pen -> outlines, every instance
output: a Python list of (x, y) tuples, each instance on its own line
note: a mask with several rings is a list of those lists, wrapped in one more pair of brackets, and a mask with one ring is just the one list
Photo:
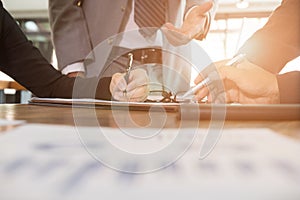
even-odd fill
[(134, 54), (130, 53), (128, 55), (128, 67), (125, 75), (124, 78), (126, 81), (127, 84), (128, 82), (130, 73), (132, 68), (133, 60), (133, 55)]
[[(211, 78), (207, 77), (206, 78), (195, 86), (188, 90), (181, 98), (184, 98), (195, 93), (198, 90), (204, 87), (204, 86), (209, 84), (211, 80), (209, 79)], [(245, 54), (240, 54), (234, 57), (225, 64), (225, 66), (233, 66), (239, 63), (244, 60), (245, 56)]]
[(233, 66), (243, 61), (246, 55), (244, 54), (240, 54), (234, 57), (225, 64), (225, 66)]

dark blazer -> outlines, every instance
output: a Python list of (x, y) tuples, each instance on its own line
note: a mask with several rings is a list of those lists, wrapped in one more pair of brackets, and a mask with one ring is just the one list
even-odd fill
[(53, 68), (41, 54), (38, 49), (34, 47), (30, 41), (28, 41), (26, 37), (9, 13), (4, 9), (1, 0), (0, 3), (0, 70), (10, 76), (29, 90), (34, 94), (40, 97), (54, 97), (69, 98), (73, 97), (78, 98), (80, 97), (110, 99), (109, 87), (110, 79), (108, 78), (99, 80), (98, 78), (83, 79), (79, 78), (76, 79), (65, 76)]
[[(254, 34), (241, 48), (239, 52), (242, 53), (246, 53), (248, 60), (257, 65), (277, 75), (287, 63), (300, 55), (300, 0), (283, 0), (281, 5), (273, 12), (265, 26)], [(300, 72), (291, 72), (277, 76), (280, 94), (280, 99), (281, 103), (300, 103)]]

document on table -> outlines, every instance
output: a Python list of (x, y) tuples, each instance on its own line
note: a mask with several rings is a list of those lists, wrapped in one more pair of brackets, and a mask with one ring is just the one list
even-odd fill
[(162, 112), (166, 111), (177, 112), (186, 120), (194, 120), (205, 119), (212, 120), (216, 118), (220, 119), (239, 120), (300, 120), (300, 104), (248, 104), (244, 105), (240, 104), (213, 104), (185, 102), (180, 103), (140, 102), (126, 102), (112, 101), (93, 99), (72, 99), (50, 98), (39, 98), (35, 97), (30, 100), (30, 104), (42, 105), (57, 106), (92, 107), (90, 108), (99, 107), (108, 107), (111, 109), (119, 109), (142, 110), (162, 111)]
[[(300, 142), (277, 134), (268, 129), (227, 129), (223, 131), (222, 136), (209, 156), (202, 160), (199, 159), (199, 153), (207, 132), (205, 129), (198, 129), (192, 145), (179, 160), (168, 167), (155, 172), (138, 175), (123, 173), (116, 171), (97, 160), (86, 147), (90, 147), (94, 151), (98, 151), (112, 160), (121, 165), (126, 169), (139, 170), (139, 168), (152, 163), (140, 163), (136, 160), (127, 159), (111, 153), (106, 147), (107, 143), (100, 139), (94, 133), (100, 132), (106, 135), (106, 140), (112, 141), (113, 144), (129, 151), (140, 150), (146, 152), (172, 143), (178, 132), (178, 129), (146, 129), (142, 131), (138, 129), (126, 129), (108, 128), (37, 125), (33, 124), (19, 127), (0, 136), (0, 199), (73, 199), (90, 199), (94, 198), (109, 199), (159, 199), (163, 198), (174, 199), (227, 199), (299, 199), (300, 195)], [(142, 140), (140, 145), (132, 145), (131, 137), (124, 134), (139, 131), (141, 135), (154, 132), (159, 134), (148, 138), (152, 141), (148, 145)], [(180, 141), (183, 145), (187, 140), (192, 141), (195, 129), (181, 129), (180, 132), (183, 136)], [(166, 162), (162, 159), (156, 159), (157, 164)]]
[(0, 126), (13, 126), (20, 125), (26, 123), (24, 120), (12, 120), (0, 119)]
[(180, 104), (178, 103), (166, 103), (154, 102), (156, 103), (150, 102), (128, 102), (112, 101), (96, 99), (90, 99), (86, 98), (74, 99), (53, 98), (42, 98), (34, 97), (28, 102), (31, 104), (50, 105), (63, 106), (63, 105), (80, 107), (80, 106), (84, 107), (101, 106), (122, 107), (129, 107), (133, 108), (140, 109), (158, 108), (163, 107), (168, 110), (168, 109), (173, 110), (177, 108)]

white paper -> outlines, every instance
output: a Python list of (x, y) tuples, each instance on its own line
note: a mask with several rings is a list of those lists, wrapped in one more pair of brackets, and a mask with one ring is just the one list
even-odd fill
[(60, 103), (73, 104), (71, 103), (78, 104), (88, 104), (93, 103), (101, 105), (105, 105), (124, 106), (153, 106), (151, 105), (160, 106), (170, 106), (179, 105), (179, 103), (166, 103), (154, 102), (156, 103), (148, 102), (128, 102), (116, 101), (112, 101), (96, 99), (83, 98), (77, 99), (73, 99), (53, 98), (42, 98), (34, 97), (30, 100), (33, 102), (39, 103), (37, 102), (46, 103)]
[(26, 122), (23, 120), (12, 120), (0, 119), (0, 126), (14, 126), (23, 124)]
[[(220, 140), (210, 155), (203, 160), (199, 160), (199, 152), (207, 130), (203, 129), (197, 130), (197, 136), (191, 148), (175, 163), (169, 167), (160, 171), (142, 175), (134, 175), (117, 172), (105, 166), (91, 156), (83, 146), (77, 131), (86, 134), (86, 140), (97, 150), (105, 149), (101, 140), (91, 133), (101, 130), (96, 127), (82, 127), (39, 125), (24, 125), (0, 136), (0, 199), (79, 199), (194, 199), (292, 199), (300, 199), (300, 145), (299, 141), (280, 135), (268, 129), (225, 129)], [(101, 128), (102, 132), (110, 136), (114, 142), (124, 143), (122, 148), (127, 148), (133, 144), (122, 135), (124, 130), (113, 128)], [(166, 145), (178, 131), (177, 129), (162, 129), (160, 138), (152, 138), (152, 144)], [(146, 163), (133, 163), (125, 158), (117, 157), (112, 154), (107, 154), (113, 159), (125, 165), (132, 166), (139, 166)], [(193, 129), (183, 129), (187, 139), (191, 140)], [(147, 144), (134, 147), (140, 149)], [(158, 130), (147, 129), (150, 133)]]

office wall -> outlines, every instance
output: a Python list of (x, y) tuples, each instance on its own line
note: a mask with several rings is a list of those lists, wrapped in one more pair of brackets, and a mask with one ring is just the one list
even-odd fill
[(6, 9), (16, 18), (48, 18), (48, 0), (2, 0), (3, 3)]

